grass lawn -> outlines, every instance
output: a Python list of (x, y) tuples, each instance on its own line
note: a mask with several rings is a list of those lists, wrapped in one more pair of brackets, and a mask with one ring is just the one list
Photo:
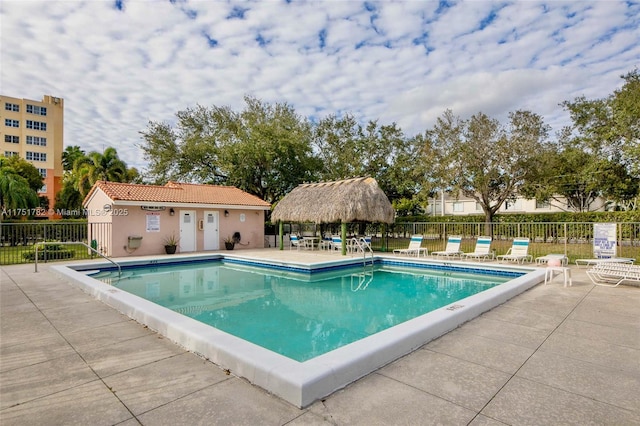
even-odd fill
[[(21, 245), (17, 246), (0, 246), (0, 265), (22, 264), (27, 263), (34, 263), (34, 260), (25, 258), (25, 254), (34, 253), (35, 249), (35, 245)], [(77, 245), (71, 245), (57, 246), (72, 252), (71, 256), (61, 260), (68, 260), (89, 259), (93, 257), (88, 252), (87, 248), (79, 244)], [(43, 262), (40, 252), (43, 252), (42, 247), (39, 247), (39, 262)], [(47, 253), (53, 253), (51, 246), (47, 246)], [(49, 256), (48, 256), (47, 261), (56, 261)]]

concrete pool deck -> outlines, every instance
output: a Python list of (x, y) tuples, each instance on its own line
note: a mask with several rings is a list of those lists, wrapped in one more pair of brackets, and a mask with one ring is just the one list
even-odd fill
[[(0, 419), (1, 425), (24, 424), (190, 424), (260, 424), (273, 425), (320, 424), (640, 424), (640, 288), (625, 285), (615, 288), (593, 286), (583, 269), (572, 267), (573, 286), (565, 288), (559, 276), (548, 285), (539, 285), (361, 379), (305, 409), (299, 409), (238, 378), (174, 344), (78, 290), (47, 269), (53, 264), (40, 264), (37, 275), (32, 264), (2, 267), (0, 282)], [(338, 254), (267, 250), (236, 252), (242, 255), (313, 263)]]

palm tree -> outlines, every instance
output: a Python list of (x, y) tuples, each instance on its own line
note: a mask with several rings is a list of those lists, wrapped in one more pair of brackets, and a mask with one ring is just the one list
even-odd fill
[(77, 160), (85, 157), (85, 152), (78, 146), (67, 146), (62, 154), (62, 162), (64, 171), (72, 171)]
[(4, 156), (0, 156), (0, 207), (4, 210), (10, 211), (14, 209), (27, 209), (39, 207), (39, 200), (36, 192), (31, 188), (28, 180), (24, 177), (18, 174), (15, 169), (8, 164), (7, 160)]
[(128, 176), (126, 163), (119, 159), (115, 148), (109, 147), (101, 154), (97, 152), (91, 152), (86, 157), (76, 160), (74, 167), (74, 173), (77, 179), (75, 184), (77, 189), (84, 197), (95, 183), (100, 180), (118, 182), (128, 182)]

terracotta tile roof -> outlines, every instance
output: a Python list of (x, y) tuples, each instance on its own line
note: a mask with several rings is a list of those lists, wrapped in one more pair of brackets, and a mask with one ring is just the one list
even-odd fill
[(97, 181), (84, 200), (85, 204), (99, 187), (107, 196), (113, 200), (149, 202), (168, 202), (247, 206), (262, 207), (270, 207), (270, 204), (253, 195), (231, 186), (208, 185), (169, 182), (163, 186)]

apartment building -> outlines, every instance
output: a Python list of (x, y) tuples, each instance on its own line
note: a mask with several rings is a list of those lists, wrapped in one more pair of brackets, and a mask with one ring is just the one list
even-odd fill
[(6, 156), (20, 156), (34, 165), (40, 172), (43, 177), (44, 184), (38, 195), (48, 197), (50, 210), (54, 207), (56, 193), (61, 189), (63, 172), (62, 161), (64, 117), (64, 102), (62, 98), (45, 95), (41, 101), (23, 99), (0, 95), (0, 152)]
[[(437, 198), (430, 198), (426, 213), (429, 215), (442, 216), (484, 215), (484, 213), (481, 206), (473, 198), (461, 196), (457, 198), (451, 196), (447, 194), (442, 194)], [(498, 214), (513, 213), (554, 213), (566, 211), (572, 211), (562, 197), (557, 200), (552, 200), (548, 202), (541, 202), (535, 199), (527, 199), (523, 197), (518, 197), (514, 200), (508, 200), (501, 206), (497, 212)], [(606, 211), (606, 199), (599, 197), (591, 204), (590, 211)]]

